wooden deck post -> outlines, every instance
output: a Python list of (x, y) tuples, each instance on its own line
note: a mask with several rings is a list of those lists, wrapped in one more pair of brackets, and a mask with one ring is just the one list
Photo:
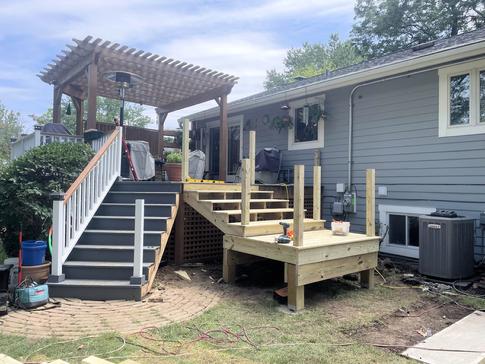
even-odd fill
[(54, 86), (53, 99), (53, 123), (60, 123), (61, 121), (61, 107), (62, 93), (62, 89), (58, 86)]
[[(371, 237), (375, 236), (375, 169), (367, 169), (366, 172), (366, 234)], [(372, 289), (375, 284), (374, 272), (374, 268), (360, 272), (360, 282), (362, 287)]]
[(294, 233), (294, 237), (293, 246), (303, 246), (304, 216), (304, 165), (295, 165), (294, 170), (294, 219), (293, 225)]
[(375, 236), (375, 169), (367, 169), (366, 172), (366, 232), (367, 236)]
[(313, 219), (316, 220), (320, 220), (321, 218), (321, 166), (317, 165), (313, 166)]
[(223, 278), (224, 282), (229, 283), (233, 283), (235, 282), (236, 272), (236, 265), (234, 257), (234, 251), (230, 250), (231, 249), (224, 248), (223, 253)]
[(289, 264), (288, 262), (287, 267), (287, 272), (288, 294), (288, 308), (293, 311), (298, 311), (304, 309), (304, 285), (297, 285), (298, 266), (294, 264)]
[(186, 182), (189, 177), (189, 131), (190, 127), (189, 123), (190, 123), (189, 119), (184, 119), (183, 122), (183, 127), (182, 150), (182, 182)]
[(84, 119), (83, 121), (84, 115), (84, 102), (82, 99), (75, 97), (71, 97), (74, 106), (76, 110), (76, 135), (82, 135), (84, 131)]
[(250, 221), (250, 210), (251, 188), (250, 179), (251, 175), (250, 168), (250, 159), (242, 159), (242, 170), (241, 193), (241, 225), (249, 225)]
[(158, 108), (156, 108), (156, 110), (158, 118), (158, 147), (157, 151), (159, 156), (159, 158), (163, 158), (164, 144), (164, 123), (167, 117), (168, 113)]
[(96, 129), (96, 115), (97, 107), (96, 102), (97, 92), (98, 74), (98, 70), (97, 63), (93, 61), (93, 62), (89, 64), (88, 69), (88, 101), (87, 124), (87, 129)]
[(218, 102), (220, 110), (219, 148), (219, 180), (226, 180), (227, 170), (227, 165), (228, 143), (228, 126), (227, 103), (227, 95), (221, 95)]
[(249, 154), (250, 166), (251, 176), (250, 181), (251, 185), (255, 185), (255, 160), (256, 140), (256, 132), (254, 131), (249, 131)]

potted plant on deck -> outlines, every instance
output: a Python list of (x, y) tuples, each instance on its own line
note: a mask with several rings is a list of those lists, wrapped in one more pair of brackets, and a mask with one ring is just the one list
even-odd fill
[(171, 152), (166, 155), (165, 160), (165, 165), (164, 165), (167, 176), (169, 181), (180, 181), (181, 179), (181, 168), (182, 156), (180, 152)]

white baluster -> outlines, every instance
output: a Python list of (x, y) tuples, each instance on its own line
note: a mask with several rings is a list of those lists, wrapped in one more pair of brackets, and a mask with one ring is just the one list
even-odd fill
[(135, 202), (135, 221), (134, 244), (134, 256), (133, 275), (130, 279), (130, 284), (143, 284), (145, 281), (145, 277), (143, 273), (143, 257), (144, 235), (144, 199), (137, 199)]
[(52, 251), (52, 273), (48, 280), (51, 282), (59, 282), (65, 279), (62, 271), (63, 255), (65, 240), (64, 228), (65, 226), (65, 216), (64, 193), (57, 193), (51, 195), (53, 199), (53, 228)]

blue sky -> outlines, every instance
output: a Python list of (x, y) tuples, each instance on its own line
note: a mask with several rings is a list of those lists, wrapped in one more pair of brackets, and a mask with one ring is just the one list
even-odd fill
[[(35, 75), (44, 67), (68, 44), (72, 44), (72, 38), (81, 39), (89, 35), (232, 74), (241, 77), (228, 99), (232, 100), (262, 91), (266, 70), (271, 68), (282, 69), (282, 59), (289, 48), (298, 47), (305, 41), (311, 42), (326, 41), (331, 33), (335, 32), (346, 38), (350, 30), (353, 16), (353, 0), (262, 0), (258, 1), (188, 0), (171, 1), (159, 0), (94, 0), (72, 1), (34, 0), (0, 0), (0, 101), (12, 110), (20, 112), (27, 130), (33, 126), (29, 114), (40, 114), (50, 107), (52, 98), (52, 87), (43, 82)], [(178, 117), (214, 106), (212, 102), (171, 113), (167, 120), (168, 127), (175, 127)], [(147, 108), (147, 114), (155, 119), (153, 108)]]

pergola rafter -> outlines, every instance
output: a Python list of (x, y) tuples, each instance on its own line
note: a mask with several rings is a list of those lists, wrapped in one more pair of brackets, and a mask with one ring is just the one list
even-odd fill
[[(168, 113), (180, 109), (211, 100), (225, 100), (219, 104), (221, 109), (221, 146), (228, 142), (222, 138), (227, 134), (227, 121), (226, 98), (239, 78), (228, 74), (137, 49), (89, 36), (81, 40), (73, 39), (74, 45), (67, 45), (67, 49), (62, 50), (48, 66), (42, 70), (38, 76), (45, 82), (55, 86), (53, 111), (54, 122), (60, 122), (60, 95), (66, 94), (72, 97), (78, 115), (78, 131), (82, 132), (83, 126), (81, 105), (83, 100), (88, 100), (88, 112), (87, 129), (96, 128), (96, 95), (114, 99), (120, 99), (118, 87), (103, 77), (104, 73), (116, 71), (133, 73), (142, 77), (143, 81), (125, 91), (125, 100), (127, 101), (156, 107), (162, 125), (158, 126), (163, 140), (163, 123)], [(221, 175), (225, 177), (226, 157), (221, 154)]]

